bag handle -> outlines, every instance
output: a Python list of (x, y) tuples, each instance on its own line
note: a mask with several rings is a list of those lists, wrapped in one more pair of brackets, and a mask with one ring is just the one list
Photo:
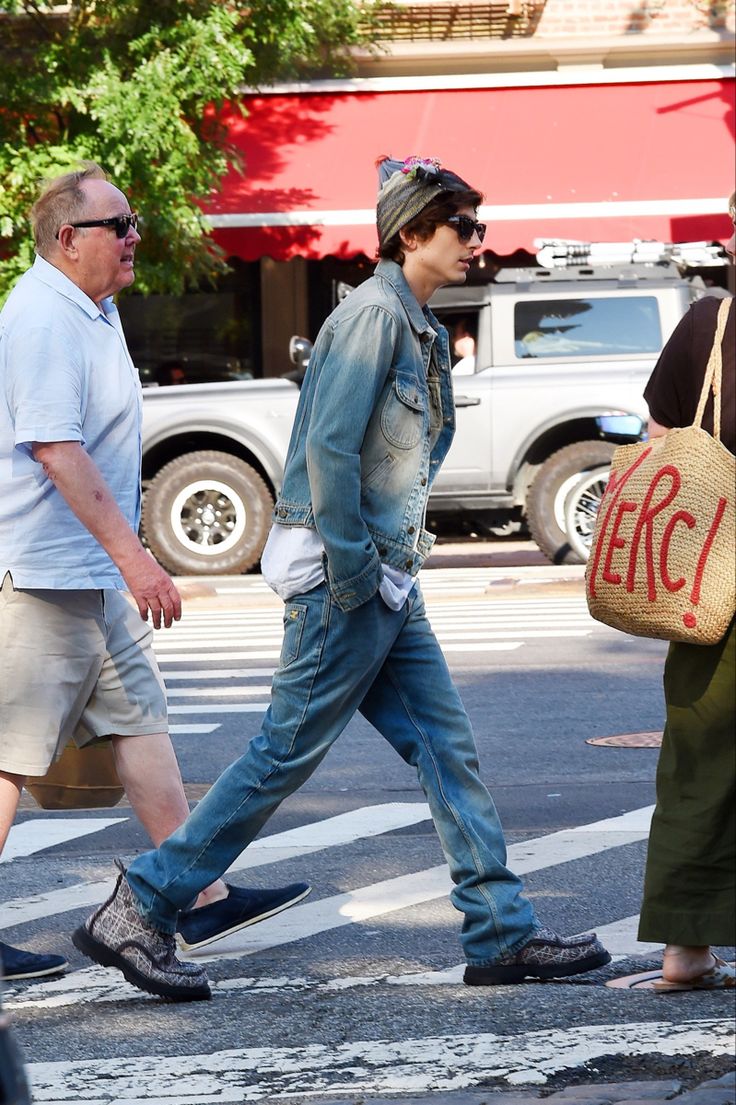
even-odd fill
[(711, 387), (714, 398), (714, 439), (720, 442), (721, 432), (721, 393), (722, 371), (722, 343), (726, 325), (733, 298), (722, 299), (718, 312), (716, 328), (713, 344), (705, 372), (704, 382), (694, 420), (693, 426), (699, 428), (702, 423), (705, 407)]

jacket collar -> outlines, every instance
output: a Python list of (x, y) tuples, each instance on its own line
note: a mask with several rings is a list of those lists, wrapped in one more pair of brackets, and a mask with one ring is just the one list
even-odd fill
[(388, 260), (381, 260), (375, 270), (375, 275), (382, 277), (390, 284), (400, 299), (404, 307), (411, 325), (417, 334), (430, 333), (434, 334), (438, 323), (429, 308), (422, 309), (410, 288), (404, 276), (402, 268), (396, 262)]

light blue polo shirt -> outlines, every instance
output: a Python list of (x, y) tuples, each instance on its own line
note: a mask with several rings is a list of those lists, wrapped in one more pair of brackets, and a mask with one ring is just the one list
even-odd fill
[(33, 266), (19, 279), (0, 314), (0, 582), (9, 570), (16, 587), (34, 589), (125, 588), (121, 575), (106, 553), (76, 517), (32, 455), (31, 442), (79, 441), (95, 461), (129, 524), (137, 532), (140, 515), (141, 407), (141, 384), (127, 348), (117, 310), (111, 298), (103, 301), (102, 310), (57, 268), (38, 256)]

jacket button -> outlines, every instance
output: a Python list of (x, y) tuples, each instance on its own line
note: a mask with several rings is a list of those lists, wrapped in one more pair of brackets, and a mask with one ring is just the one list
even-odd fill
[(377, 549), (379, 556), (383, 556), (387, 554), (387, 548), (385, 547), (380, 547)]
[(427, 478), (426, 477), (422, 477), (421, 482), (421, 486), (426, 486), (427, 482)]
[(413, 565), (413, 561), (408, 559), (405, 563), (405, 567), (408, 571), (409, 570), (411, 569)]
[(415, 527), (413, 526), (409, 526), (407, 531), (408, 533), (409, 534), (413, 534), (415, 531)]

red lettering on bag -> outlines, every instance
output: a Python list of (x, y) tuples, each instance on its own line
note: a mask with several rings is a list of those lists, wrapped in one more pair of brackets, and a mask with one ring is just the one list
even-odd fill
[[(634, 589), (638, 554), (642, 533), (646, 528), (645, 543), (645, 561), (647, 576), (647, 595), (649, 602), (656, 602), (656, 590), (654, 564), (653, 535), (653, 519), (672, 502), (681, 486), (680, 472), (672, 465), (665, 465), (654, 476), (647, 491), (633, 535), (626, 584), (626, 589), (630, 594)], [(671, 478), (672, 484), (669, 491), (662, 500), (652, 507), (651, 504), (658, 485), (667, 475)]]
[(637, 510), (637, 504), (632, 501), (624, 500), (619, 505), (612, 531), (602, 575), (603, 580), (611, 584), (617, 584), (621, 583), (621, 577), (618, 573), (612, 572), (612, 560), (615, 550), (625, 546), (625, 540), (617, 535), (624, 513)]
[(675, 592), (684, 586), (686, 582), (685, 577), (680, 577), (677, 581), (672, 581), (669, 575), (668, 564), (669, 547), (675, 525), (682, 520), (690, 530), (697, 524), (695, 518), (687, 511), (679, 510), (672, 517), (667, 524), (663, 533), (660, 551), (660, 573), (663, 584), (668, 591)]
[(641, 452), (634, 463), (618, 477), (616, 472), (611, 472), (608, 484), (601, 503), (601, 510), (607, 499), (610, 504), (607, 509), (593, 553), (592, 564), (589, 579), (589, 592), (592, 597), (596, 597), (596, 578), (605, 543), (606, 531), (615, 506), (624, 487), (631, 476), (645, 460), (652, 451), (652, 445)]
[(699, 604), (701, 585), (706, 563), (728, 502), (726, 498), (720, 497), (714, 520), (710, 528), (701, 552), (696, 569), (693, 587), (690, 598), (694, 605)]

